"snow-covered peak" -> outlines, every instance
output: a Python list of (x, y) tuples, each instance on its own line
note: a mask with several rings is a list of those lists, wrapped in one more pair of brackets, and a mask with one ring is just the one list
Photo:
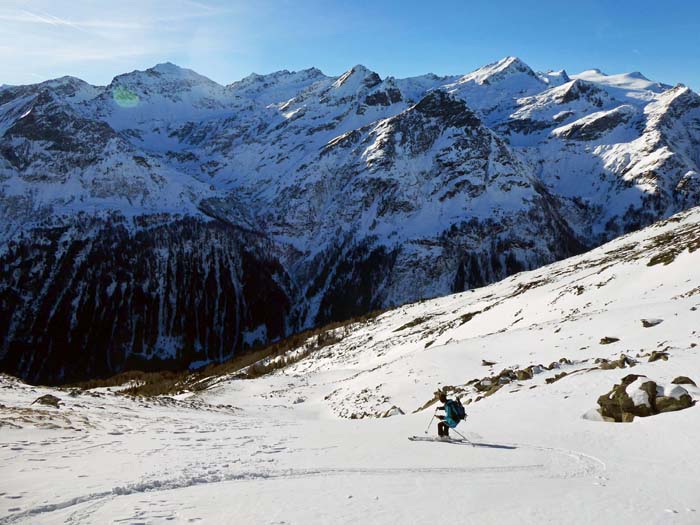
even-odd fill
[(575, 79), (552, 89), (552, 93), (558, 98), (560, 102), (566, 102), (580, 98), (582, 96), (589, 98), (592, 96), (604, 96), (605, 92), (593, 83), (580, 79)]
[(575, 75), (571, 75), (571, 78), (577, 79), (581, 79), (607, 86), (634, 91), (650, 91), (654, 93), (659, 93), (664, 91), (671, 86), (650, 80), (639, 72), (625, 73), (610, 75), (604, 73), (599, 69), (590, 69)]
[(195, 72), (190, 70), (182, 68), (170, 62), (163, 63), (159, 63), (148, 70), (162, 75), (175, 75), (179, 76), (188, 75)]
[(678, 84), (662, 93), (657, 100), (659, 104), (670, 104), (676, 101), (681, 101), (690, 104), (694, 106), (698, 104), (700, 100), (700, 96), (688, 87), (682, 84)]
[(510, 115), (510, 119), (519, 120), (527, 119), (550, 123), (561, 122), (579, 113), (585, 114), (591, 110), (596, 111), (614, 100), (605, 91), (592, 83), (579, 79), (575, 79), (558, 86), (553, 87), (535, 95), (521, 98), (517, 101), (518, 109)]
[(79, 78), (68, 75), (54, 79), (50, 79), (39, 84), (39, 86), (53, 89), (60, 88), (68, 86), (81, 88), (91, 85)]
[(113, 81), (125, 82), (133, 79), (137, 79), (142, 82), (156, 83), (165, 81), (170, 82), (179, 81), (183, 82), (219, 85), (212, 80), (190, 69), (180, 67), (170, 62), (158, 64), (144, 71), (136, 70), (130, 73), (117, 76)]
[(565, 70), (562, 69), (558, 71), (548, 71), (548, 72), (539, 74), (540, 78), (551, 87), (555, 87), (570, 82), (571, 79)]
[(381, 82), (380, 76), (363, 65), (356, 65), (336, 79), (332, 86), (337, 90), (357, 92), (363, 88), (372, 88)]
[(538, 76), (534, 72), (527, 64), (515, 57), (507, 57), (497, 62), (490, 64), (464, 76), (455, 82), (444, 85), (444, 89), (464, 99), (470, 107), (480, 112), (486, 121), (490, 125), (512, 113), (516, 105), (516, 100), (522, 97), (532, 96), (545, 90), (548, 84)]
[(134, 117), (141, 123), (152, 122), (157, 119), (185, 120), (200, 117), (203, 112), (220, 111), (230, 107), (234, 102), (224, 87), (212, 80), (191, 70), (180, 67), (171, 63), (163, 63), (143, 71), (138, 70), (115, 77), (105, 91), (102, 97), (93, 104), (93, 109), (97, 114), (105, 116), (105, 112), (112, 114), (108, 121), (116, 129), (132, 128), (136, 123)]
[[(49, 80), (36, 84), (20, 86), (4, 86), (0, 91), (6, 93), (5, 97), (9, 100), (18, 98), (33, 97), (41, 94), (43, 98), (43, 102), (54, 101), (76, 105), (96, 97), (102, 92), (104, 88), (93, 86), (78, 78), (70, 76), (65, 76)], [(0, 106), (4, 101), (0, 100)]]
[(202, 85), (215, 86), (219, 88), (224, 87), (213, 80), (190, 69), (181, 67), (170, 62), (160, 63), (144, 71), (134, 71), (128, 74), (119, 76), (115, 78), (124, 81), (133, 78), (146, 83), (181, 83), (184, 85)]
[(259, 74), (254, 72), (240, 80), (231, 83), (228, 87), (235, 88), (242, 88), (246, 86), (287, 82), (300, 79), (310, 79), (315, 80), (327, 78), (320, 69), (314, 67), (298, 71), (290, 71), (285, 69), (267, 74)]
[[(26, 205), (1, 208), (13, 221), (4, 231), (20, 231), (41, 206), (52, 207), (51, 215), (71, 222), (77, 210), (113, 210), (127, 217), (158, 212), (213, 217), (258, 232), (294, 285), (289, 292), (289, 331), (362, 313), (361, 308), (379, 308), (484, 284), (505, 275), (560, 258), (700, 202), (700, 128), (696, 96), (682, 86), (661, 94), (647, 91), (632, 102), (628, 90), (577, 78), (555, 88), (518, 59), (510, 57), (467, 76), (470, 80), (429, 76), (383, 80), (364, 66), (356, 66), (340, 77), (325, 77), (317, 70), (256, 75), (226, 88), (170, 63), (122, 76), (93, 100), (72, 106), (58, 94), (31, 86), (0, 91), (0, 153), (7, 162), (1, 175), (0, 197), (22, 195)], [(36, 310), (36, 301), (26, 300), (26, 311)]]
[(488, 84), (495, 84), (514, 76), (525, 76), (537, 79), (537, 77), (533, 70), (525, 63), (517, 57), (509, 56), (499, 61), (482, 67), (464, 76), (460, 81), (461, 83), (474, 82), (479, 85)]
[[(647, 128), (655, 128), (660, 124), (667, 128), (680, 127), (685, 135), (685, 131), (700, 130), (700, 96), (685, 85), (680, 84), (659, 95), (657, 99), (648, 105), (645, 109), (647, 116)], [(687, 117), (693, 120), (686, 129), (682, 124)], [(694, 141), (700, 141), (699, 135)]]
[(293, 71), (283, 70), (264, 75), (253, 73), (239, 81), (228, 84), (227, 89), (233, 94), (257, 100), (265, 105), (284, 102), (318, 82), (329, 79), (320, 69), (312, 67), (301, 71)]

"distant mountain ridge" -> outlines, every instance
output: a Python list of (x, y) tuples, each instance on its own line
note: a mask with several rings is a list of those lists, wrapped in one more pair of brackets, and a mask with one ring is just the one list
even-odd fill
[(128, 367), (179, 367), (223, 360), (240, 350), (305, 328), (383, 308), (475, 287), (576, 254), (700, 203), (700, 96), (686, 87), (652, 82), (639, 73), (608, 76), (595, 69), (571, 76), (565, 70), (537, 73), (518, 58), (509, 57), (465, 75), (442, 77), (430, 74), (406, 79), (384, 78), (360, 64), (335, 78), (314, 69), (251, 76), (225, 86), (170, 63), (118, 76), (107, 86), (97, 88), (71, 76), (33, 85), (0, 87), (0, 368), (32, 381), (65, 381), (113, 373)]

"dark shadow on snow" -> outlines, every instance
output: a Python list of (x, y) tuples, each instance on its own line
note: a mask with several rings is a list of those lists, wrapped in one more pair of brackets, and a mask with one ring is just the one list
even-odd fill
[(510, 445), (495, 444), (489, 443), (468, 442), (464, 444), (470, 444), (475, 447), (490, 448), (496, 449), (513, 450), (517, 449), (518, 447)]

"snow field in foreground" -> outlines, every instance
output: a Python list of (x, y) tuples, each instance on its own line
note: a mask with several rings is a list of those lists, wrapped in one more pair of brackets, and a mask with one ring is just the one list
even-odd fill
[[(698, 407), (617, 424), (597, 422), (583, 417), (597, 407), (597, 399), (629, 373), (644, 375), (664, 386), (680, 375), (700, 381), (700, 292), (700, 250), (681, 249), (669, 263), (647, 266), (651, 258), (673, 246), (659, 244), (659, 237), (671, 233), (669, 242), (688, 243), (683, 236), (697, 226), (700, 214), (695, 210), (674, 221), (618, 240), (588, 254), (517, 276), (483, 289), (399, 308), (347, 331), (341, 341), (271, 375), (250, 381), (224, 377), (204, 392), (170, 398), (132, 399), (104, 389), (72, 395), (66, 390), (32, 387), (0, 375), (0, 523), (423, 523), (441, 518), (463, 523), (700, 523), (700, 501), (698, 497), (700, 414)], [(436, 387), (446, 385), (461, 388), (469, 417), (458, 428), (474, 445), (410, 442), (407, 436), (423, 435), (433, 408), (411, 413), (431, 400)], [(567, 361), (524, 380), (511, 381), (481, 400), (469, 381), (496, 375), (504, 368), (546, 367), (564, 357)], [(636, 366), (603, 370), (595, 359), (616, 359), (623, 353), (635, 361)], [(64, 404), (58, 409), (30, 403), (47, 392), (60, 397)], [(385, 412), (395, 405), (408, 415), (387, 418), (361, 417)], [(649, 352), (666, 350), (669, 360), (648, 361)], [(700, 398), (699, 388), (684, 385), (696, 401)], [(642, 318), (662, 321), (645, 329)], [(617, 342), (601, 344), (603, 337), (619, 338)]]

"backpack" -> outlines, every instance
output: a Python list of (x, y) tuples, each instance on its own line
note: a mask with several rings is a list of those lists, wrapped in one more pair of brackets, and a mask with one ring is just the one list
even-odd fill
[(448, 401), (446, 405), (449, 405), (452, 416), (451, 416), (456, 422), (460, 422), (466, 418), (466, 412), (464, 407), (458, 397), (457, 399)]

